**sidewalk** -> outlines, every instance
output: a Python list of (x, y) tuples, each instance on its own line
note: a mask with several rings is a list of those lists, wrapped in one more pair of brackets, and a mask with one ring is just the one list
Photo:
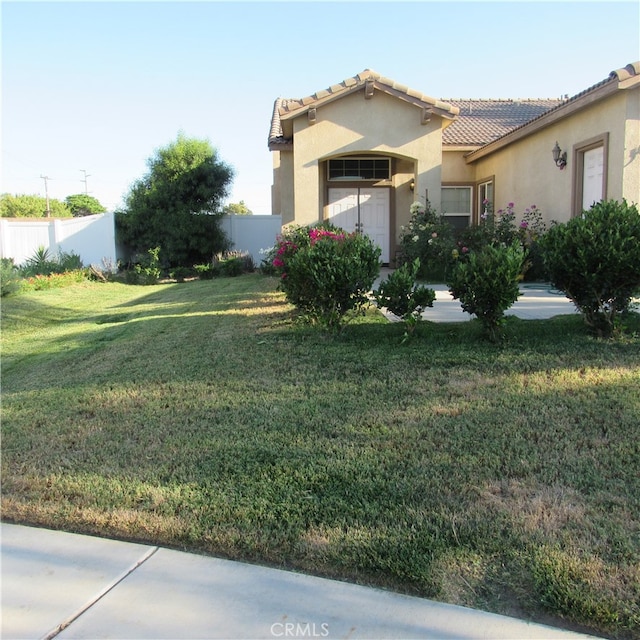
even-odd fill
[(312, 638), (460, 640), (568, 640), (592, 637), (496, 615), (367, 587), (156, 547), (2, 523), (0, 527), (2, 542), (2, 639), (41, 638), (186, 639), (248, 640), (262, 638)]

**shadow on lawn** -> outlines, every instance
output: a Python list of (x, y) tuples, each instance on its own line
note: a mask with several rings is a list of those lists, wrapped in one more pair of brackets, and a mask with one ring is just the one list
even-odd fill
[[(476, 576), (473, 553), (467, 568), (462, 552), (476, 549), (486, 563), (518, 558), (524, 542), (536, 548), (539, 534), (552, 527), (545, 540), (600, 552), (607, 574), (616, 577), (616, 567), (638, 557), (629, 532), (638, 529), (637, 468), (638, 391), (631, 377), (638, 370), (640, 315), (630, 316), (628, 338), (609, 342), (590, 338), (580, 316), (562, 316), (547, 320), (507, 319), (504, 340), (498, 345), (482, 340), (480, 323), (422, 324), (415, 339), (401, 345), (403, 326), (386, 322), (373, 310), (335, 337), (296, 322), (290, 306), (271, 290), (225, 291), (201, 285), (197, 299), (187, 283), (153, 291), (90, 318), (94, 325), (50, 340), (51, 354), (44, 351), (6, 370), (3, 469), (6, 493), (17, 517), (44, 502), (51, 507), (47, 520), (104, 534), (138, 536), (155, 544), (164, 535), (168, 543), (221, 554), (374, 578), (383, 584), (402, 584), (429, 592), (438, 560), (449, 554), (451, 566), (483, 592), (493, 587)], [(54, 312), (29, 301), (21, 314)], [(522, 586), (516, 577), (505, 583), (514, 593)], [(605, 369), (618, 371), (608, 382)]]

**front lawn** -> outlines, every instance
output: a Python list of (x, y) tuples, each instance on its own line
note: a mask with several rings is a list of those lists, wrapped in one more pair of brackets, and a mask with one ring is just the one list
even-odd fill
[(622, 338), (604, 342), (589, 336), (579, 315), (543, 321), (508, 319), (503, 343), (487, 343), (477, 322), (421, 325), (414, 339), (402, 345), (403, 326), (388, 323), (374, 310), (334, 337), (299, 324), (270, 277), (249, 276), (143, 287), (111, 283), (86, 283), (2, 299), (2, 516), (5, 520), (169, 546), (344, 579), (617, 638), (638, 638), (640, 627), (640, 317), (634, 313)]

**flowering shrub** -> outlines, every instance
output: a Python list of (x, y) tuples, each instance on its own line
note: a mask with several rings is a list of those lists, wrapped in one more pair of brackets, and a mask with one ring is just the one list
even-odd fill
[(478, 250), (465, 247), (466, 251), (458, 255), (447, 283), (450, 291), (455, 299), (459, 299), (465, 312), (476, 315), (482, 324), (489, 338), (493, 341), (497, 340), (501, 326), (504, 321), (504, 313), (519, 297), (519, 283), (522, 278), (522, 271), (525, 254), (520, 242), (515, 240), (510, 244), (488, 244)]
[(480, 217), (480, 223), (459, 232), (457, 246), (458, 253), (473, 250), (479, 250), (488, 245), (511, 245), (516, 241), (520, 243), (525, 253), (525, 259), (523, 263), (523, 277), (529, 280), (536, 280), (543, 279), (545, 275), (543, 262), (539, 245), (539, 240), (546, 230), (540, 209), (534, 204), (524, 211), (521, 221), (516, 225), (515, 203), (509, 202), (505, 208), (492, 213), (489, 203), (486, 199), (483, 203), (486, 211)]
[(412, 336), (421, 319), (422, 313), (427, 307), (432, 307), (435, 299), (435, 290), (422, 286), (416, 286), (415, 282), (420, 268), (420, 262), (417, 257), (412, 263), (406, 263), (391, 273), (378, 289), (373, 291), (373, 295), (378, 305), (387, 309), (392, 313), (403, 319), (405, 326), (405, 340)]
[(412, 263), (418, 258), (420, 266), (420, 276), (432, 280), (444, 279), (445, 272), (454, 243), (452, 226), (443, 218), (438, 216), (428, 203), (426, 206), (419, 202), (414, 202), (410, 207), (411, 219), (407, 226), (401, 228), (400, 245), (402, 263)]
[(525, 260), (524, 279), (532, 281), (548, 280), (548, 275), (545, 268), (540, 241), (546, 232), (546, 227), (540, 209), (534, 204), (525, 210), (518, 227), (518, 235), (526, 255)]
[(552, 284), (567, 295), (583, 315), (588, 326), (600, 337), (610, 337), (616, 330), (620, 314), (629, 310), (632, 298), (640, 294), (640, 215), (637, 206), (611, 200), (598, 203), (578, 217), (564, 224), (553, 225), (541, 240), (544, 258)]
[(25, 292), (30, 291), (37, 291), (64, 287), (83, 282), (87, 279), (87, 271), (83, 269), (81, 270), (68, 271), (63, 273), (55, 273), (48, 275), (38, 275), (25, 278), (21, 281), (20, 286), (21, 291)]
[(465, 247), (469, 250), (479, 250), (488, 245), (504, 244), (510, 246), (518, 237), (518, 232), (515, 223), (514, 203), (510, 202), (505, 209), (500, 209), (494, 214), (491, 209), (490, 202), (486, 199), (483, 203), (484, 212), (480, 217), (479, 223), (460, 231), (458, 235), (458, 244), (460, 248)]
[(380, 270), (380, 249), (367, 237), (356, 233), (348, 234), (329, 225), (311, 228), (293, 228), (278, 238), (273, 265), (280, 278), (279, 288), (284, 292), (287, 299), (306, 315), (307, 319), (331, 330), (337, 330), (341, 328), (350, 312), (357, 312), (369, 303), (368, 294)]

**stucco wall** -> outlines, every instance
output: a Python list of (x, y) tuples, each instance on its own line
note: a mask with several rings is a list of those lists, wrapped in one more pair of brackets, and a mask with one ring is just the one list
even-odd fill
[[(365, 100), (363, 91), (355, 93), (318, 108), (316, 123), (310, 124), (306, 115), (294, 119), (294, 150), (292, 155), (293, 194), (293, 206), (296, 224), (312, 224), (322, 219), (325, 196), (325, 183), (321, 165), (324, 160), (342, 155), (374, 152), (393, 157), (409, 159), (415, 162), (416, 176), (416, 194), (424, 194), (427, 189), (439, 203), (441, 175), (441, 118), (434, 116), (428, 124), (421, 124), (421, 109), (377, 90), (371, 99)], [(288, 219), (285, 190), (286, 177), (281, 186), (283, 220)], [(401, 202), (396, 202), (396, 207), (410, 205), (412, 194), (403, 194)], [(403, 185), (393, 184), (398, 188)]]
[[(497, 210), (510, 202), (515, 202), (517, 214), (534, 203), (541, 210), (547, 222), (553, 220), (564, 222), (570, 220), (576, 167), (575, 149), (594, 137), (609, 133), (609, 138), (606, 198), (619, 199), (623, 197), (623, 166), (629, 157), (627, 134), (625, 130), (625, 119), (628, 108), (628, 96), (621, 92), (536, 132), (474, 163), (476, 180), (488, 175), (495, 175), (495, 206)], [(568, 164), (562, 171), (554, 165), (551, 152), (556, 141), (568, 156)], [(638, 173), (637, 158), (629, 171)]]
[(640, 204), (640, 90), (625, 92), (626, 104), (626, 126), (623, 165), (623, 178), (622, 197), (630, 203)]
[[(276, 192), (279, 196), (279, 211), (282, 217), (282, 225), (290, 224), (294, 222), (294, 204), (293, 157), (293, 151), (281, 151), (278, 173), (278, 185)], [(272, 213), (278, 213), (278, 210), (274, 209)]]
[(445, 148), (442, 155), (442, 179), (443, 183), (468, 183), (476, 181), (476, 169), (474, 165), (470, 165), (465, 162), (464, 156), (469, 150), (464, 151), (456, 150), (449, 150)]
[(281, 175), (281, 170), (280, 166), (281, 162), (281, 151), (274, 151), (272, 154), (273, 180), (271, 191), (271, 213), (276, 215), (281, 214), (282, 205), (281, 204), (281, 193), (280, 189), (282, 180)]

